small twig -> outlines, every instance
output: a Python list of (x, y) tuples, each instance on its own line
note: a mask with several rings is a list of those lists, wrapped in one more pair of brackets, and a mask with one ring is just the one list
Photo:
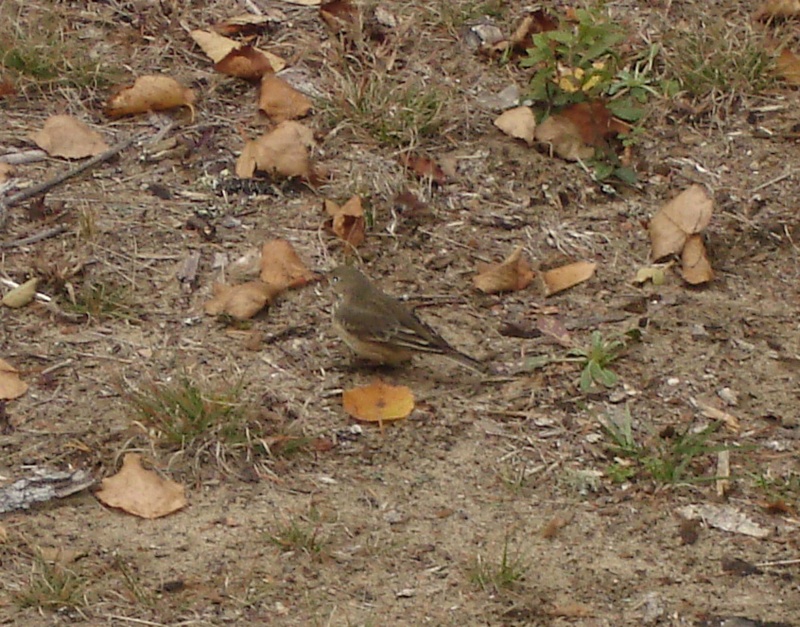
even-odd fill
[(0, 162), (12, 165), (17, 165), (30, 163), (45, 160), (48, 155), (44, 150), (40, 150), (31, 150), (9, 153), (0, 156)]
[(0, 242), (0, 249), (14, 248), (27, 245), (33, 243), (55, 236), (67, 231), (69, 227), (63, 223), (26, 237), (15, 240)]
[(772, 561), (756, 563), (755, 566), (761, 568), (777, 566), (784, 566), (800, 564), (800, 559), (790, 559), (786, 560)]
[(15, 194), (4, 201), (0, 202), (0, 228), (4, 227), (7, 217), (7, 209), (13, 206), (47, 191), (67, 180), (78, 175), (95, 166), (108, 160), (144, 136), (140, 134), (135, 134), (100, 154), (72, 169), (65, 171), (51, 179)]

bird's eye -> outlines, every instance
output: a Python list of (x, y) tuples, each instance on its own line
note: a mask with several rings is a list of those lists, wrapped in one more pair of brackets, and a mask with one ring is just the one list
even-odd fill
[(334, 277), (331, 277), (330, 281), (335, 284), (336, 283), (339, 281), (339, 277), (337, 276), (332, 276)]

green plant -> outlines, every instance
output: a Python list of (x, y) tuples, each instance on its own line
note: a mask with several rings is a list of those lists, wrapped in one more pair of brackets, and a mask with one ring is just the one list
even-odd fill
[(84, 315), (93, 320), (113, 319), (120, 320), (130, 320), (136, 318), (134, 308), (130, 305), (131, 300), (128, 290), (124, 287), (102, 282), (85, 282), (78, 291), (70, 293), (71, 301), (65, 305), (65, 309), (77, 314)]
[(83, 594), (84, 582), (76, 573), (56, 561), (47, 560), (37, 553), (35, 557), (32, 572), (27, 587), (14, 593), (13, 598), (16, 604), (23, 608), (30, 607), (52, 610), (75, 609), (85, 605)]
[(583, 365), (580, 381), (580, 389), (584, 392), (589, 392), (599, 384), (609, 388), (615, 386), (618, 381), (618, 376), (608, 368), (609, 364), (615, 360), (626, 346), (624, 339), (604, 339), (600, 331), (594, 331), (591, 336), (591, 342), (588, 348), (571, 349), (567, 356), (577, 358)]
[(327, 543), (320, 536), (320, 527), (321, 523), (319, 514), (313, 507), (308, 518), (299, 521), (294, 518), (281, 524), (276, 532), (268, 537), (269, 541), (285, 551), (299, 551), (314, 557), (320, 557)]
[(238, 385), (224, 391), (208, 391), (186, 376), (181, 376), (168, 383), (150, 383), (141, 391), (131, 391), (126, 393), (127, 400), (133, 408), (139, 420), (146, 426), (155, 430), (157, 437), (163, 438), (169, 445), (175, 445), (182, 448), (214, 439), (230, 444), (240, 444), (246, 441), (246, 422), (245, 409), (240, 401), (241, 389)]
[(470, 581), (479, 586), (485, 591), (491, 591), (495, 592), (512, 587), (524, 578), (527, 568), (518, 552), (514, 557), (510, 553), (510, 540), (507, 534), (504, 539), (501, 560), (497, 563), (486, 563), (480, 555), (476, 556), (474, 563), (470, 571)]
[(660, 484), (671, 484), (695, 482), (713, 481), (716, 477), (699, 475), (696, 466), (699, 460), (725, 450), (730, 450), (730, 446), (713, 444), (711, 438), (721, 426), (721, 422), (713, 422), (697, 431), (691, 423), (682, 431), (669, 430), (664, 433), (651, 437), (648, 445), (638, 442), (633, 433), (633, 420), (628, 407), (625, 412), (613, 418), (606, 418), (601, 422), (603, 430), (610, 441), (609, 448), (614, 460), (607, 470), (607, 475), (615, 482), (625, 482), (643, 476), (651, 479)]

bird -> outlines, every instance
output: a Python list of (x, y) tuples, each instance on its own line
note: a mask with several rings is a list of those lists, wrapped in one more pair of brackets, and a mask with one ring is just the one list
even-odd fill
[(374, 363), (396, 366), (410, 360), (415, 353), (432, 353), (442, 355), (468, 368), (481, 373), (487, 373), (487, 368), (483, 363), (455, 349), (434, 330), (396, 299), (382, 291), (354, 266), (341, 265), (330, 272), (329, 281), (338, 297), (332, 311), (333, 327), (335, 331), (344, 342), (358, 357)]

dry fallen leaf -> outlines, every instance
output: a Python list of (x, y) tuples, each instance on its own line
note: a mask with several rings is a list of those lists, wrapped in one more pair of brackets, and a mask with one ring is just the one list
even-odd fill
[(124, 87), (111, 97), (106, 106), (107, 115), (115, 117), (152, 111), (166, 110), (184, 106), (189, 106), (194, 117), (193, 104), (195, 100), (194, 92), (170, 77), (158, 75), (149, 75), (137, 78), (132, 86)]
[(290, 242), (280, 239), (275, 239), (265, 243), (262, 248), (260, 266), (260, 277), (263, 282), (270, 285), (279, 292), (288, 289), (303, 286), (315, 279), (314, 273), (309, 270), (299, 257)]
[(361, 244), (365, 238), (366, 223), (360, 197), (356, 195), (348, 200), (342, 207), (330, 200), (324, 200), (324, 209), (330, 218), (325, 225), (335, 234), (354, 248)]
[(273, 286), (258, 280), (234, 286), (217, 283), (213, 286), (214, 297), (204, 305), (207, 314), (214, 315), (227, 314), (236, 319), (243, 320), (251, 318), (267, 305), (279, 292)]
[(18, 371), (4, 360), (0, 358), (0, 400), (10, 400), (15, 399), (23, 395), (28, 390), (28, 384), (20, 379)]
[(800, 57), (788, 49), (784, 48), (780, 53), (776, 60), (776, 70), (778, 75), (789, 84), (795, 86), (800, 86)]
[(214, 69), (220, 73), (250, 81), (258, 81), (263, 77), (274, 73), (274, 69), (270, 61), (264, 53), (249, 45), (246, 45), (235, 49), (214, 65)]
[(284, 80), (269, 73), (262, 78), (258, 109), (262, 111), (272, 120), (277, 123), (287, 120), (305, 117), (312, 108), (312, 104), (308, 97), (295, 89)]
[(10, 308), (20, 308), (25, 306), (34, 300), (39, 279), (34, 277), (6, 293), (2, 300), (2, 304)]
[(320, 5), (320, 15), (323, 20), (331, 31), (338, 33), (351, 27), (359, 23), (358, 9), (347, 0), (333, 0)]
[(302, 124), (292, 121), (286, 121), (279, 124), (276, 128), (255, 140), (247, 142), (236, 164), (236, 175), (241, 178), (252, 178), (256, 170), (289, 178), (293, 177), (312, 178), (312, 172), (309, 155), (309, 148), (314, 145), (313, 132)]
[(692, 504), (680, 507), (675, 510), (678, 515), (687, 520), (700, 520), (710, 527), (758, 538), (765, 538), (771, 535), (771, 531), (748, 518), (745, 514), (731, 505), (705, 503), (703, 504)]
[(651, 254), (652, 261), (657, 261), (667, 256), (681, 252), (689, 235), (700, 233), (706, 228), (713, 214), (713, 200), (702, 185), (692, 185), (662, 207), (651, 220), (649, 224), (649, 231), (652, 249)]
[[(242, 48), (247, 47), (234, 40), (223, 36), (215, 32), (200, 30), (194, 30), (189, 34), (192, 38), (200, 47), (207, 56), (217, 65), (221, 62), (233, 52)], [(273, 72), (278, 72), (286, 67), (286, 62), (281, 58), (271, 53), (253, 47), (253, 53), (245, 53), (245, 55), (254, 58), (262, 57), (268, 62)], [(260, 59), (257, 65), (262, 65)]]
[(508, 135), (515, 138), (524, 140), (529, 146), (533, 144), (536, 126), (535, 116), (531, 108), (526, 106), (522, 106), (507, 110), (494, 120), (494, 125)]
[(765, 0), (754, 15), (754, 19), (759, 20), (766, 20), (774, 18), (788, 18), (800, 16), (800, 0)]
[(639, 269), (633, 281), (634, 284), (642, 285), (648, 281), (651, 281), (654, 286), (658, 286), (663, 284), (665, 280), (664, 268), (657, 266), (647, 266)]
[(473, 277), (473, 283), (477, 289), (485, 293), (496, 293), (506, 291), (518, 291), (526, 288), (532, 281), (535, 275), (529, 263), (522, 255), (524, 247), (520, 246), (507, 258), (501, 264), (481, 264), (478, 274)]
[(223, 22), (216, 24), (212, 27), (214, 31), (224, 36), (229, 35), (238, 34), (246, 37), (250, 37), (259, 34), (267, 29), (270, 25), (284, 21), (287, 17), (284, 13), (276, 9), (270, 9), (267, 15), (258, 15), (247, 13), (228, 18)]
[(595, 148), (584, 144), (580, 136), (580, 129), (571, 121), (555, 113), (535, 127), (535, 139), (540, 142), (549, 144), (556, 155), (568, 161), (586, 160), (594, 157)]
[(147, 519), (153, 519), (165, 516), (181, 509), (187, 504), (183, 486), (170, 480), (164, 479), (154, 472), (146, 470), (141, 466), (141, 455), (129, 453), (124, 456), (122, 467), (118, 473), (102, 481), (100, 490), (96, 493), (96, 497), (107, 506), (121, 509), (126, 512)]
[(404, 153), (400, 158), (400, 163), (421, 178), (429, 178), (434, 182), (441, 185), (446, 182), (446, 176), (442, 168), (433, 159), (414, 153)]
[(16, 94), (16, 90), (13, 84), (8, 79), (4, 79), (0, 78), (0, 98)]
[(707, 255), (702, 235), (697, 234), (689, 237), (686, 242), (681, 254), (682, 276), (687, 283), (694, 285), (710, 282), (715, 276)]
[(84, 123), (73, 116), (65, 115), (56, 115), (49, 118), (41, 130), (31, 135), (31, 138), (35, 144), (52, 156), (77, 159), (94, 156), (103, 152), (109, 148), (99, 133), (91, 129)]
[(581, 261), (550, 270), (542, 273), (542, 277), (546, 288), (546, 295), (548, 296), (562, 291), (587, 280), (593, 276), (597, 265), (596, 263), (592, 262)]
[(368, 385), (343, 391), (343, 407), (348, 414), (359, 420), (378, 423), (406, 418), (414, 410), (414, 397), (412, 392), (407, 386), (392, 386), (379, 381)]

